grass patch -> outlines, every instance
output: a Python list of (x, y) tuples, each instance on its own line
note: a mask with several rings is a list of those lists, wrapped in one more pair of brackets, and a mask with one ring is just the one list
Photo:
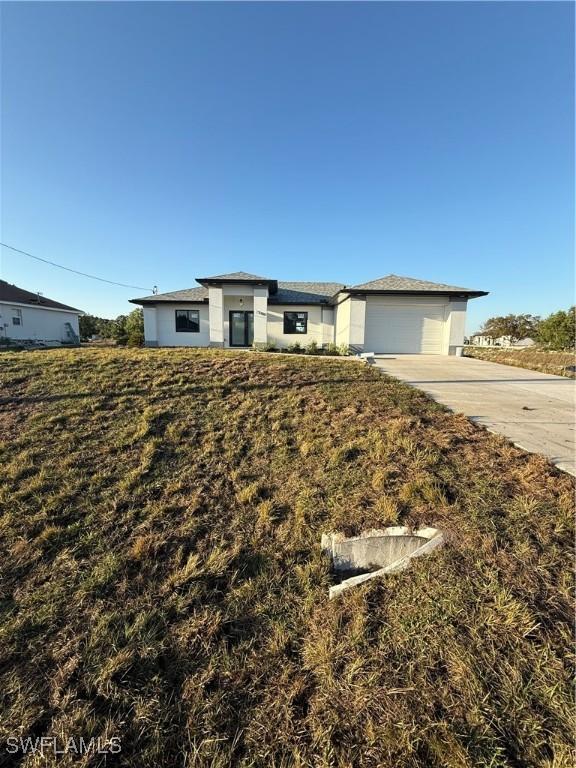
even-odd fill
[(519, 367), (550, 374), (564, 376), (570, 378), (576, 378), (576, 354), (571, 351), (554, 351), (538, 348), (513, 349), (507, 348), (486, 348), (470, 346), (465, 346), (463, 355), (469, 357)]
[[(415, 766), (572, 766), (572, 604), (573, 480), (538, 456), (532, 455), (450, 413), (414, 389), (353, 361), (205, 350), (80, 349), (6, 354), (1, 358), (0, 449), (0, 585), (0, 743), (10, 735), (120, 736), (123, 749), (115, 764), (147, 766)], [(449, 543), (404, 573), (371, 582), (329, 603), (330, 574), (319, 550), (320, 532), (338, 528), (348, 535), (391, 524), (441, 527)]]

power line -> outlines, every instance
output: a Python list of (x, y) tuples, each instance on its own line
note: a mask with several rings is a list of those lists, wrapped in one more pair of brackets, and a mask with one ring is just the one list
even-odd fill
[(0, 241), (0, 245), (13, 251), (22, 254), (39, 261), (82, 276), (102, 282), (127, 288), (135, 289), (139, 290), (150, 291), (155, 294), (157, 293), (157, 288), (155, 285), (153, 288), (131, 285), (109, 280), (82, 272), (56, 263), (52, 261), (39, 257), (4, 243)]

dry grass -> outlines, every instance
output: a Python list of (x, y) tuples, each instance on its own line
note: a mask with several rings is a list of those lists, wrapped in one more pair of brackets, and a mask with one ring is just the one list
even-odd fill
[(463, 349), (465, 356), (537, 371), (550, 374), (565, 376), (569, 378), (576, 378), (576, 356), (574, 352), (568, 351), (556, 352), (538, 348), (515, 349), (505, 348), (487, 348), (467, 346)]
[[(120, 736), (123, 750), (110, 764), (130, 766), (394, 767), (573, 766), (571, 547), (573, 539), (573, 483), (541, 458), (527, 454), (440, 407), (415, 390), (354, 362), (212, 351), (80, 350), (4, 354), (1, 358), (1, 504), (0, 743), (9, 735)], [(393, 523), (436, 524), (447, 532), (448, 545), (402, 573), (348, 592), (336, 601), (328, 602), (329, 568), (319, 551), (320, 532), (336, 528), (352, 533)], [(23, 765), (53, 765), (49, 757), (24, 760)], [(74, 766), (98, 763), (77, 757)]]

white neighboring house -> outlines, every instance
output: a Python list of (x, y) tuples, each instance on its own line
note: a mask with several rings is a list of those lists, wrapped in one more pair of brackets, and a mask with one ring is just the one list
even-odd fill
[(471, 343), (473, 346), (492, 347), (505, 347), (524, 348), (536, 345), (536, 343), (533, 338), (528, 337), (515, 341), (508, 335), (494, 338), (494, 337), (478, 334), (477, 334), (471, 337)]
[(83, 313), (79, 310), (36, 293), (29, 292), (0, 279), (0, 339), (9, 339), (21, 342), (52, 344), (79, 344), (79, 316)]
[(303, 346), (315, 341), (320, 348), (332, 343), (348, 346), (353, 352), (396, 353), (412, 353), (454, 355), (463, 344), (467, 300), (488, 294), (486, 292), (391, 275), (366, 283), (352, 286), (331, 282), (283, 282), (242, 272), (197, 279), (198, 287), (135, 299), (131, 303), (143, 305), (145, 342), (147, 346), (244, 347), (273, 345), (282, 349), (297, 343)]

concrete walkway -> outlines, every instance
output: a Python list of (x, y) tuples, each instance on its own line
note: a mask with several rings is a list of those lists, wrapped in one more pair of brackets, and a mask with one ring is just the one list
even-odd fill
[(470, 358), (417, 355), (384, 355), (376, 358), (376, 365), (386, 373), (421, 389), (454, 411), (463, 413), (472, 421), (506, 437), (524, 450), (545, 455), (557, 467), (576, 476), (575, 445), (575, 400), (576, 382), (566, 378)]

